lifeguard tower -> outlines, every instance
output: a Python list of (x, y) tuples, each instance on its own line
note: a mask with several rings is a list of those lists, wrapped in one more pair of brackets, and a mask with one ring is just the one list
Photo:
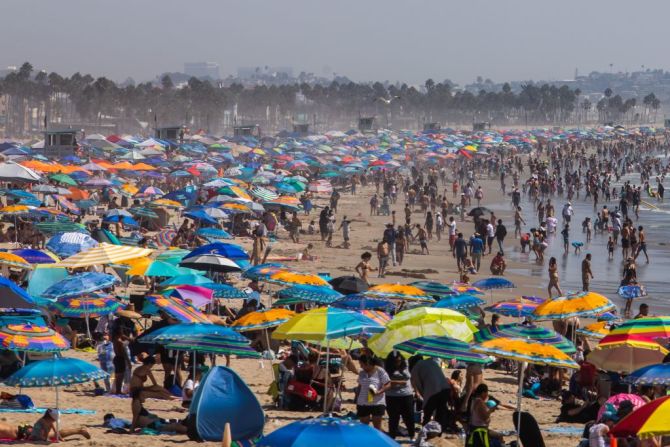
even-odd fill
[(41, 151), (43, 155), (49, 158), (61, 158), (70, 155), (74, 155), (78, 149), (77, 134), (83, 131), (70, 128), (65, 129), (49, 129), (45, 131), (44, 146)]
[(440, 123), (436, 122), (432, 122), (428, 123), (424, 123), (423, 125), (423, 129), (424, 133), (439, 133), (441, 129), (441, 127)]
[(260, 125), (256, 124), (248, 124), (246, 125), (240, 125), (233, 128), (235, 137), (249, 137), (260, 138), (261, 132)]
[(491, 126), (489, 122), (475, 122), (472, 127), (473, 129), (473, 131), (484, 131), (490, 129)]
[(162, 140), (178, 142), (182, 143), (184, 138), (184, 130), (183, 126), (166, 126), (166, 127), (155, 128), (155, 137)]
[(361, 133), (372, 133), (376, 132), (375, 121), (375, 117), (373, 116), (371, 117), (359, 117), (358, 122), (358, 128)]
[(293, 132), (298, 135), (302, 137), (308, 136), (309, 134), (309, 124), (307, 123), (293, 123)]

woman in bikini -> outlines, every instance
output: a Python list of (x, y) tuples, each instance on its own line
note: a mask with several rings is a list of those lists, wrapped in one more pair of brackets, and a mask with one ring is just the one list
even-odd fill
[[(131, 407), (133, 415), (132, 430), (137, 427), (138, 420), (143, 403), (147, 398), (151, 398), (165, 400), (176, 400), (179, 398), (174, 396), (167, 390), (158, 384), (151, 370), (156, 363), (154, 356), (149, 356), (142, 361), (142, 365), (136, 368), (133, 372), (130, 382), (130, 394), (132, 401)], [(148, 378), (153, 385), (149, 386), (144, 385)]]

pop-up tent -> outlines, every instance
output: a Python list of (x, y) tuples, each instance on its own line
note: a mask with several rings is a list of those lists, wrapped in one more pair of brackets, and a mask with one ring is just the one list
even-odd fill
[(262, 408), (255, 395), (243, 380), (231, 369), (221, 366), (215, 366), (203, 377), (195, 393), (190, 406), (189, 418), (195, 426), (198, 437), (205, 441), (221, 441), (223, 437), (225, 423), (230, 423), (232, 441), (240, 441), (258, 438), (262, 434), (265, 420)]

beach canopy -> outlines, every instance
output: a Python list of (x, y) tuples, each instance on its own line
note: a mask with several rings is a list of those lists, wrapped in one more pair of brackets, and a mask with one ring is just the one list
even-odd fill
[(106, 243), (101, 243), (96, 247), (83, 251), (68, 258), (56, 264), (61, 267), (73, 268), (90, 267), (88, 266), (113, 264), (127, 260), (141, 257), (145, 257), (151, 254), (152, 250), (139, 247), (135, 247), (119, 245), (114, 245)]
[(332, 339), (363, 334), (377, 333), (384, 331), (384, 327), (371, 319), (357, 312), (335, 308), (321, 307), (304, 312), (295, 316), (275, 329), (271, 338), (278, 339), (313, 341)]
[(329, 417), (319, 417), (294, 422), (278, 429), (261, 439), (256, 445), (260, 447), (312, 447), (316, 446), (325, 447), (357, 446), (376, 447), (399, 447), (399, 444), (384, 433), (360, 422), (348, 419)]
[(610, 432), (613, 436), (620, 437), (637, 436), (643, 439), (659, 436), (665, 436), (670, 434), (670, 424), (667, 423), (670, 418), (670, 396), (665, 396), (647, 403), (629, 414), (620, 421), (612, 428)]

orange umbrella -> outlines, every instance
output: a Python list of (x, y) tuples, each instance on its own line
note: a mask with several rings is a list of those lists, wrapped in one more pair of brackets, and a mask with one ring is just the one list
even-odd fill
[(136, 169), (135, 168), (135, 166), (130, 163), (126, 161), (122, 161), (124, 162), (117, 163), (111, 168), (115, 169), (132, 170)]
[(141, 171), (145, 171), (156, 170), (156, 168), (152, 166), (145, 163), (139, 163), (134, 166), (134, 170)]
[(87, 191), (82, 190), (78, 188), (72, 187), (70, 187), (69, 189), (70, 193), (66, 196), (69, 198), (76, 201), (79, 200), (85, 200), (89, 198), (91, 194)]

